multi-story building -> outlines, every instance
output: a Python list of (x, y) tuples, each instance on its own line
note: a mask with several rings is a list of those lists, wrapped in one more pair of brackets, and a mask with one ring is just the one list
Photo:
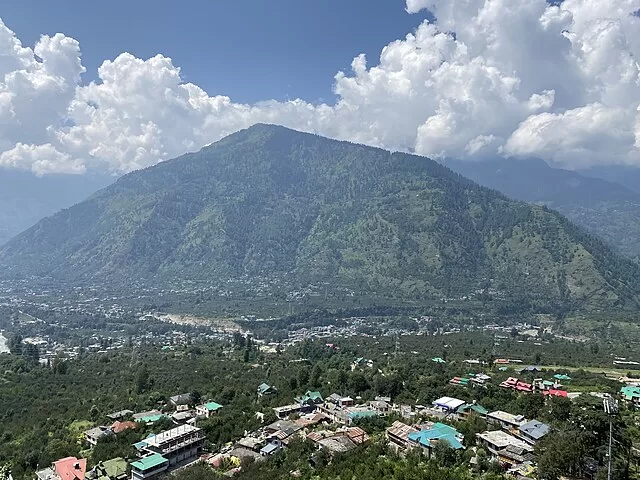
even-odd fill
[(144, 445), (141, 446), (142, 452), (147, 454), (137, 461), (132, 463), (132, 480), (138, 480), (154, 478), (161, 473), (194, 460), (201, 454), (204, 446), (205, 436), (201, 429), (187, 424), (169, 430), (143, 440)]

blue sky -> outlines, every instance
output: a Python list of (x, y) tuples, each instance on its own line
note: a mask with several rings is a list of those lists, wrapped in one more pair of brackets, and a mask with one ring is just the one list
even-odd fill
[(181, 67), (183, 78), (198, 85), (211, 94), (224, 94), (239, 102), (254, 102), (266, 99), (282, 100), (299, 97), (311, 102), (324, 101), (333, 102), (332, 83), (337, 70), (348, 70), (354, 56), (364, 52), (375, 61), (384, 46), (396, 39), (402, 39), (426, 18), (427, 13), (407, 14), (404, 0), (183, 0), (179, 2), (167, 0), (150, 1), (126, 0), (57, 2), (36, 0), (5, 0), (1, 11), (2, 19), (17, 35), (25, 46), (33, 46), (42, 34), (63, 33), (80, 41), (83, 63), (87, 69), (84, 82), (95, 79), (98, 66), (106, 59), (111, 59), (126, 51), (144, 59), (159, 53), (172, 58), (175, 65)]
[(251, 0), (81, 0), (3, 0), (0, 16), (0, 167), (28, 170), (40, 175), (97, 171), (129, 172), (196, 150), (255, 123), (273, 123), (330, 137), (437, 158), (455, 158), (476, 161), (498, 157), (540, 158), (554, 165), (576, 169), (609, 164), (640, 165), (640, 29), (640, 0)]

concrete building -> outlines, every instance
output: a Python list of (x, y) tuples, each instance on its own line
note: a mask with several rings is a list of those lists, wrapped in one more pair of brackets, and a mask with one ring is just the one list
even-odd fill
[(169, 460), (159, 454), (151, 454), (131, 463), (131, 480), (146, 480), (156, 478), (167, 471), (169, 467)]
[(169, 465), (172, 466), (190, 459), (194, 459), (201, 453), (204, 446), (205, 436), (201, 429), (190, 425), (182, 425), (161, 433), (144, 441), (147, 443), (145, 449), (150, 453), (157, 453), (169, 460)]

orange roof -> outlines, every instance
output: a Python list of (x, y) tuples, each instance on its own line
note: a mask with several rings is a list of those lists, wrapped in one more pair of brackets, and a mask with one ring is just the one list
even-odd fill
[(62, 480), (73, 480), (78, 479), (83, 480), (85, 479), (87, 459), (78, 459), (75, 457), (68, 457), (54, 462), (55, 471)]
[(111, 430), (116, 434), (117, 434), (129, 429), (135, 429), (137, 426), (136, 422), (128, 421), (123, 422), (117, 421), (111, 426)]

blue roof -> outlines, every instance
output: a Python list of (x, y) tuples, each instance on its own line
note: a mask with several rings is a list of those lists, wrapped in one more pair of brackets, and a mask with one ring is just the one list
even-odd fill
[(528, 434), (532, 438), (536, 440), (541, 438), (548, 433), (550, 428), (548, 425), (541, 422), (537, 420), (532, 420), (520, 426), (519, 429), (522, 432)]
[(451, 426), (440, 423), (436, 423), (431, 429), (424, 429), (418, 432), (413, 432), (408, 435), (409, 440), (419, 443), (424, 446), (431, 447), (431, 440), (446, 441), (453, 449), (462, 449), (463, 446), (456, 436), (459, 435), (457, 430)]
[(269, 454), (275, 451), (279, 448), (278, 445), (271, 443), (269, 443), (261, 449), (261, 453), (264, 453)]

